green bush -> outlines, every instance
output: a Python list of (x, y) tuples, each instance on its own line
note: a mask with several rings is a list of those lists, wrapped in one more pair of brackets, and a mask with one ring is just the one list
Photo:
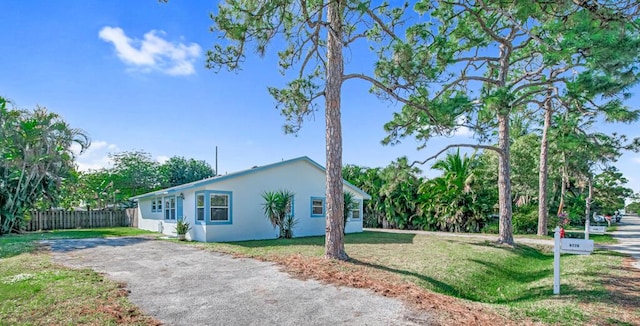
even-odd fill
[(481, 230), (482, 233), (497, 234), (499, 233), (499, 221), (498, 219), (494, 219), (487, 222)]
[(537, 210), (535, 206), (524, 206), (526, 207), (521, 207), (515, 212), (514, 212), (512, 220), (514, 233), (519, 234), (533, 234), (537, 233), (538, 219), (538, 214)]
[(377, 217), (373, 214), (372, 214), (365, 212), (363, 215), (363, 226), (366, 228), (377, 228), (381, 226), (378, 223)]

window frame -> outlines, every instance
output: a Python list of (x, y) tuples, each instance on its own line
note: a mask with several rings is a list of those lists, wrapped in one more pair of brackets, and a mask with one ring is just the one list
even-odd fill
[[(326, 198), (324, 197), (313, 197), (313, 195), (310, 199), (310, 216), (313, 218), (321, 218), (326, 216)], [(323, 213), (319, 214), (314, 213), (314, 201), (318, 201), (317, 200), (321, 201), (322, 204), (321, 209), (322, 207), (322, 212)]]
[(169, 203), (165, 203), (164, 208), (164, 219), (167, 221), (177, 221), (177, 201), (176, 196), (167, 196), (162, 198)]
[(151, 212), (157, 212), (156, 205), (156, 198), (154, 197), (151, 202)]
[[(233, 224), (233, 194), (231, 191), (209, 190), (201, 190), (195, 192), (196, 201), (194, 202), (194, 206), (196, 210), (196, 216), (195, 223), (203, 225), (216, 225)], [(227, 196), (228, 220), (211, 220), (211, 199), (212, 195), (223, 195)], [(204, 220), (197, 220), (197, 211), (198, 210), (197, 201), (198, 196), (204, 196)]]
[[(362, 219), (363, 201), (359, 199), (354, 200), (357, 202), (356, 209), (351, 209), (349, 213), (349, 220), (359, 221)], [(353, 215), (353, 211), (356, 210), (359, 212), (359, 216), (358, 218), (354, 218)]]
[[(230, 195), (226, 194), (214, 193), (210, 193), (209, 196), (209, 203), (208, 207), (209, 217), (208, 222), (213, 223), (228, 222), (230, 218)], [(213, 211), (216, 209), (226, 209), (227, 211), (227, 218), (225, 219), (213, 219), (214, 216)], [(226, 197), (226, 205), (213, 205), (214, 200), (212, 199), (215, 197)]]
[[(196, 212), (195, 210), (196, 219), (194, 219), (198, 222), (202, 222), (206, 221), (206, 196), (203, 194), (196, 194), (195, 196), (196, 200), (195, 204), (196, 206)], [(201, 196), (202, 200), (202, 206), (199, 206), (199, 201), (198, 201)], [(202, 219), (200, 219), (199, 210), (202, 210)]]

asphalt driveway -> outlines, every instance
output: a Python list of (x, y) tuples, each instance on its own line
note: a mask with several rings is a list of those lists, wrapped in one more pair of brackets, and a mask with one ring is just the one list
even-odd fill
[(377, 295), (367, 290), (332, 286), (309, 280), (304, 281), (293, 278), (273, 264), (250, 259), (240, 259), (166, 241), (134, 237), (124, 238), (63, 240), (46, 241), (51, 248), (54, 261), (71, 267), (88, 268), (104, 273), (113, 280), (126, 282), (130, 300), (148, 314), (168, 325), (419, 325), (432, 324), (434, 319), (425, 314), (412, 311), (398, 300)]

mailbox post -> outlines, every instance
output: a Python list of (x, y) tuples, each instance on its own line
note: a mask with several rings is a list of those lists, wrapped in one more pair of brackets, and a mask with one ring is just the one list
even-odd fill
[(589, 255), (594, 250), (594, 240), (582, 239), (560, 238), (560, 227), (556, 227), (554, 235), (554, 275), (553, 294), (560, 294), (560, 254), (563, 253), (585, 255)]

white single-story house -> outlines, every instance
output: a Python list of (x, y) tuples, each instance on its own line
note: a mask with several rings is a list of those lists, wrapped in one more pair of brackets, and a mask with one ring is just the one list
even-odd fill
[[(156, 231), (169, 235), (176, 235), (175, 227), (177, 221), (182, 219), (190, 223), (191, 229), (186, 236), (190, 240), (206, 242), (216, 242), (267, 239), (273, 239), (279, 237), (279, 229), (273, 227), (264, 214), (262, 194), (266, 191), (288, 190), (294, 194), (292, 212), (298, 222), (293, 229), (294, 237), (325, 235), (325, 168), (306, 156), (232, 173), (217, 176), (132, 197), (138, 204), (138, 227), (145, 230)], [(344, 180), (344, 191), (350, 191), (358, 203), (357, 207), (350, 211), (346, 229), (346, 233), (363, 232), (363, 200), (371, 198), (368, 194)]]

